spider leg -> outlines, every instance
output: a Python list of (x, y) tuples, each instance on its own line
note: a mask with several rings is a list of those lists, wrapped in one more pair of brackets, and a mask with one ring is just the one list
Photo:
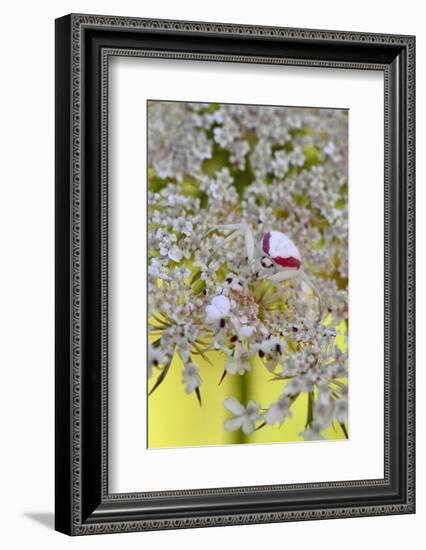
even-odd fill
[(251, 263), (254, 261), (255, 251), (255, 247), (253, 233), (251, 228), (249, 224), (245, 223), (241, 223), (239, 224), (229, 224), (219, 225), (215, 226), (209, 230), (207, 234), (217, 230), (224, 231), (230, 231), (230, 232), (218, 247), (213, 251), (212, 256), (226, 243), (240, 236), (244, 236), (245, 240), (247, 256), (248, 261)]
[(238, 223), (240, 224), (224, 224), (218, 225), (213, 227), (208, 230), (207, 235), (214, 231), (220, 230), (221, 231), (231, 231), (233, 232), (239, 230), (244, 231), (247, 224), (243, 223)]
[(207, 263), (209, 263), (211, 260), (223, 246), (224, 244), (233, 240), (242, 234), (240, 231), (236, 231), (234, 230), (221, 241), (221, 242), (211, 253)]
[(301, 269), (299, 271), (299, 275), (301, 279), (305, 282), (315, 295), (317, 299), (319, 312), (318, 313), (318, 318), (317, 322), (319, 323), (322, 321), (323, 317), (323, 305), (321, 295), (314, 283), (306, 273), (306, 272)]
[(207, 261), (209, 264), (212, 259), (222, 247), (226, 243), (231, 241), (240, 236), (244, 235), (245, 224), (225, 224), (221, 225), (217, 225), (208, 230), (207, 235), (217, 230), (220, 231), (229, 231), (229, 233), (219, 245), (213, 250)]
[(253, 263), (255, 258), (255, 245), (253, 233), (252, 228), (247, 224), (243, 224), (245, 225), (244, 232), (245, 242), (246, 246), (247, 256), (249, 263)]
[(275, 293), (265, 299), (268, 303), (280, 298), (284, 296), (285, 294), (282, 288), (279, 288), (279, 283), (285, 280), (296, 277), (299, 273), (293, 269), (286, 269), (288, 270), (283, 270), (270, 276), (266, 275), (260, 278), (260, 280), (264, 279), (274, 284), (278, 289)]
[[(269, 277), (264, 277), (264, 278), (277, 285), (281, 282), (296, 277), (300, 277), (303, 282), (309, 287), (314, 294), (317, 300), (318, 304), (318, 317), (317, 322), (320, 323), (323, 317), (323, 305), (321, 296), (318, 290), (312, 281), (306, 273), (302, 269), (298, 270), (292, 269), (288, 269), (280, 271)], [(283, 294), (280, 291), (277, 295), (278, 296)]]
[(284, 269), (272, 275), (264, 277), (265, 278), (271, 282), (275, 284), (279, 283), (286, 280), (297, 277), (299, 274), (298, 270), (294, 269)]
[(280, 298), (285, 296), (285, 293), (282, 288), (273, 294), (269, 296), (267, 296), (264, 300), (264, 302), (270, 304), (268, 303), (273, 302)]

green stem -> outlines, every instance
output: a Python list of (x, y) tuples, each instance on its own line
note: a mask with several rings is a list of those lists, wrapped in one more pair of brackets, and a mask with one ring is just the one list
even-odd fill
[[(239, 377), (239, 384), (241, 397), (240, 402), (245, 406), (246, 406), (250, 396), (250, 382), (249, 378), (252, 371), (250, 371)], [(250, 436), (246, 435), (241, 429), (238, 431), (240, 439), (238, 443), (248, 443)]]
[(305, 429), (309, 427), (312, 422), (313, 418), (313, 413), (314, 395), (313, 391), (309, 391), (311, 392), (308, 392), (308, 397), (307, 414), (307, 418), (305, 426)]
[(349, 439), (349, 437), (347, 429), (344, 423), (342, 422), (340, 423), (339, 423), (342, 430), (344, 434), (346, 439)]

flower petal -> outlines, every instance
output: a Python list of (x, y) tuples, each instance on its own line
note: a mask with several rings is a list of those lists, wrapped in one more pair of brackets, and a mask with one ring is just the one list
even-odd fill
[(222, 316), (224, 316), (228, 314), (230, 310), (230, 303), (229, 299), (225, 296), (221, 295), (217, 296), (215, 296), (211, 301), (211, 305), (219, 311)]
[(225, 420), (224, 425), (224, 429), (227, 431), (233, 431), (239, 429), (243, 423), (244, 417), (240, 416), (241, 417), (237, 417)]
[(212, 305), (208, 305), (206, 306), (205, 315), (205, 320), (206, 324), (213, 324), (219, 321), (222, 316), (218, 309)]
[(239, 333), (240, 338), (250, 338), (252, 335), (254, 331), (254, 327), (253, 327), (249, 325), (244, 325), (240, 328)]
[(265, 422), (269, 425), (273, 425), (278, 419), (278, 407), (277, 403), (273, 403), (269, 408), (264, 416)]
[(247, 418), (244, 418), (244, 420), (242, 426), (242, 430), (244, 434), (248, 435), (252, 433), (253, 433), (254, 429), (254, 422), (253, 422)]
[(245, 412), (245, 407), (240, 403), (239, 403), (237, 399), (233, 397), (229, 397), (224, 400), (224, 407), (233, 414), (236, 415), (243, 415)]

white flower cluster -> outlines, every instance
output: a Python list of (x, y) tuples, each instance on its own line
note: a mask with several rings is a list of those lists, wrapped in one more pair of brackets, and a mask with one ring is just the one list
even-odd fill
[[(347, 186), (347, 112), (343, 110), (170, 102), (150, 102), (148, 112), (148, 294), (150, 327), (149, 374), (158, 373), (152, 391), (158, 387), (167, 374), (174, 355), (178, 354), (183, 363), (182, 381), (187, 393), (195, 392), (200, 401), (202, 373), (197, 361), (200, 356), (208, 362), (210, 353), (223, 354), (224, 376), (242, 376), (261, 363), (281, 386), (276, 400), (263, 408), (254, 400), (243, 405), (230, 395), (223, 404), (233, 416), (225, 421), (225, 430), (241, 429), (246, 435), (264, 426), (282, 423), (291, 416), (291, 405), (303, 392), (309, 395), (306, 428), (302, 434), (305, 439), (320, 439), (325, 428), (338, 423), (347, 437), (347, 356), (336, 344), (337, 327), (347, 326), (348, 237)], [(318, 323), (316, 301), (302, 280), (283, 281), (278, 288), (260, 277), (266, 267), (249, 265), (243, 239), (227, 240), (225, 233), (211, 228), (243, 222), (250, 224), (258, 247), (266, 231), (279, 231), (291, 236), (303, 258), (303, 265), (321, 295), (327, 317)]]

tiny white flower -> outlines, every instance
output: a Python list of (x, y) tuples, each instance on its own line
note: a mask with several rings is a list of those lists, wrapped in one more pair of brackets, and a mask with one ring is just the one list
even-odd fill
[(275, 402), (271, 404), (267, 411), (265, 415), (265, 420), (268, 425), (272, 425), (278, 421), (281, 425), (287, 417), (291, 417), (292, 415), (289, 407), (290, 407), (291, 402), (289, 398), (283, 395)]
[(333, 402), (326, 404), (318, 400), (315, 403), (313, 412), (315, 421), (319, 426), (323, 429), (327, 428), (331, 423), (333, 418), (334, 406)]
[(184, 364), (189, 364), (191, 359), (191, 346), (186, 342), (182, 342), (181, 340), (179, 348), (179, 355)]
[(324, 435), (323, 437), (321, 433), (322, 428), (319, 423), (313, 422), (310, 426), (300, 433), (299, 435), (303, 437), (305, 441), (322, 440), (324, 439)]
[(212, 299), (210, 304), (206, 306), (205, 315), (205, 320), (206, 324), (215, 324), (221, 319), (225, 317), (229, 314), (230, 308), (230, 302), (227, 297), (222, 295), (218, 295)]
[(184, 367), (182, 375), (182, 381), (185, 386), (186, 393), (189, 394), (193, 392), (197, 387), (199, 387), (202, 381), (200, 376), (198, 367), (192, 363), (190, 363)]
[(224, 427), (226, 431), (233, 431), (241, 428), (244, 434), (248, 435), (255, 430), (255, 422), (261, 418), (259, 411), (260, 405), (254, 401), (249, 401), (246, 407), (233, 397), (230, 397), (224, 400), (224, 407), (235, 416), (232, 418), (225, 420)]
[(330, 405), (332, 396), (331, 394), (331, 390), (327, 383), (323, 382), (320, 382), (317, 384), (319, 392), (318, 398), (321, 403), (326, 406)]
[(290, 154), (290, 162), (294, 165), (299, 166), (303, 166), (303, 165), (305, 161), (305, 156), (302, 151), (300, 147), (296, 146)]
[(176, 262), (180, 262), (183, 256), (183, 252), (180, 249), (180, 248), (175, 245), (168, 251), (168, 257), (172, 260)]
[(335, 409), (334, 413), (338, 421), (342, 423), (347, 423), (348, 419), (348, 401), (347, 396), (344, 396), (337, 399), (336, 398), (335, 405)]
[(287, 384), (284, 389), (284, 394), (287, 395), (293, 396), (301, 392), (302, 390), (302, 383), (299, 377), (293, 377)]
[(230, 309), (230, 302), (228, 298), (222, 295), (218, 295), (220, 296), (215, 296), (211, 301), (211, 305), (217, 309), (222, 315), (222, 316), (226, 316), (229, 313)]
[(261, 358), (265, 357), (266, 359), (265, 367), (271, 372), (274, 372), (276, 366), (282, 362), (284, 357), (283, 353), (287, 350), (287, 346), (286, 342), (275, 336), (265, 340), (259, 345), (257, 345), (258, 353)]
[(182, 229), (185, 235), (190, 236), (193, 230), (193, 224), (189, 221), (185, 221)]
[(205, 314), (205, 323), (209, 325), (217, 323), (223, 317), (218, 309), (211, 305), (207, 305), (206, 307)]
[(286, 344), (283, 340), (278, 337), (274, 336), (265, 340), (260, 344), (259, 349), (266, 355), (271, 355), (280, 354), (287, 348)]
[(336, 147), (334, 143), (330, 141), (324, 148), (324, 153), (329, 156), (331, 156), (335, 153), (336, 149)]
[(162, 364), (167, 360), (165, 355), (159, 346), (155, 346), (149, 343), (148, 350), (148, 377), (151, 377), (153, 367), (156, 367)]
[(254, 332), (255, 328), (249, 325), (243, 325), (239, 330), (239, 337), (243, 339), (248, 338), (250, 338)]
[(251, 371), (251, 364), (245, 356), (236, 357), (232, 356), (232, 357), (228, 358), (225, 364), (225, 369), (228, 374), (233, 375), (237, 374), (243, 375), (247, 371)]

